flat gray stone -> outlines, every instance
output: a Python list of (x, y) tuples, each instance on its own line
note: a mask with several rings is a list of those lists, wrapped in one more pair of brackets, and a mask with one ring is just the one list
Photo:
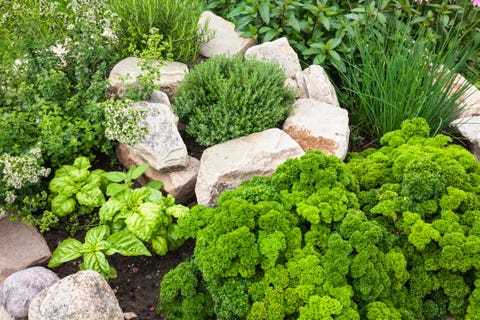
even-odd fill
[(284, 37), (278, 39), (274, 41), (264, 43), (250, 47), (244, 54), (245, 58), (260, 60), (264, 60), (278, 63), (278, 64), (284, 68), (285, 74), (287, 78), (294, 78), (297, 73), (302, 71), (298, 56), (297, 54), (289, 44), (288, 39)]
[(336, 156), (342, 160), (344, 159), (348, 151), (349, 135), (350, 134), (348, 112), (340, 107), (322, 102), (312, 99), (299, 99), (295, 102), (292, 115), (286, 119), (283, 125), (283, 130), (291, 136), (305, 151), (312, 150), (319, 150), (327, 154)]
[(237, 55), (243, 55), (248, 48), (256, 44), (256, 40), (251, 38), (244, 38), (240, 36), (242, 32), (235, 31), (235, 27), (234, 24), (220, 17), (209, 11), (205, 11), (200, 15), (199, 26), (202, 29), (208, 22), (207, 31), (210, 38), (209, 41), (200, 45), (200, 54), (205, 57), (211, 57), (220, 54), (224, 54), (228, 56)]
[[(162, 190), (166, 193), (171, 195), (175, 198), (177, 203), (184, 204), (188, 204), (195, 199), (195, 195), (194, 190), (200, 164), (200, 161), (194, 158), (189, 156), (186, 167), (159, 171), (151, 167), (148, 168), (142, 176), (136, 180), (142, 185), (146, 185), (149, 181), (160, 181), (164, 184)], [(116, 153), (118, 160), (127, 167), (129, 167), (133, 164), (138, 166), (145, 162), (126, 145), (120, 143), (117, 148)]]
[(134, 145), (130, 146), (136, 154), (152, 167), (157, 170), (163, 170), (180, 167), (185, 167), (188, 162), (188, 155), (186, 146), (183, 141), (177, 128), (176, 123), (177, 119), (170, 106), (159, 103), (150, 103), (145, 101), (141, 101), (134, 104), (131, 108), (148, 110), (146, 118), (140, 121), (140, 125), (144, 125), (148, 128), (148, 132), (145, 138)]
[(10, 221), (10, 215), (0, 220), (0, 233), (1, 237), (0, 246), (0, 283), (3, 283), (6, 277), (13, 273), (27, 268), (31, 266), (42, 264), (50, 258), (51, 252), (45, 240), (35, 227), (27, 225), (19, 221), (14, 222)]
[(198, 203), (207, 206), (215, 206), (218, 197), (223, 191), (234, 189), (243, 182), (255, 176), (270, 176), (280, 164), (290, 158), (299, 157), (305, 153), (298, 143), (293, 140), (288, 134), (277, 128), (274, 128), (252, 134), (209, 147), (203, 152), (196, 184), (195, 191)]

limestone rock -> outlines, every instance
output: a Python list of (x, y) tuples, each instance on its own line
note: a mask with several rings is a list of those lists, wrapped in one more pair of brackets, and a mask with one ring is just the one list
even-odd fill
[(164, 104), (165, 105), (169, 106), (174, 118), (175, 127), (176, 125), (178, 127), (179, 118), (174, 112), (167, 94), (161, 91), (157, 90), (153, 90), (153, 91), (149, 100), (146, 100), (147, 102)]
[(2, 296), (3, 304), (11, 316), (18, 317), (26, 317), (28, 314), (28, 310), (31, 302), (36, 295), (41, 291), (61, 279), (55, 273), (50, 270), (43, 267), (34, 267), (16, 272), (7, 277), (4, 282), (2, 288)]
[(296, 74), (297, 81), (302, 98), (309, 98), (317, 100), (321, 102), (325, 102), (329, 104), (339, 106), (339, 102), (334, 87), (330, 81), (328, 76), (322, 67), (318, 65), (312, 65), (302, 71)]
[(134, 104), (131, 108), (143, 109), (147, 110), (148, 114), (139, 124), (144, 125), (148, 128), (148, 132), (145, 138), (132, 147), (135, 153), (141, 157), (144, 161), (157, 170), (162, 170), (166, 169), (187, 166), (188, 156), (186, 147), (179, 133), (175, 122), (176, 118), (170, 107), (166, 105), (142, 101)]
[(10, 219), (10, 215), (0, 220), (0, 233), (1, 237), (0, 246), (0, 284), (8, 276), (14, 272), (22, 270), (31, 266), (40, 264), (45, 262), (51, 257), (51, 252), (45, 240), (35, 227), (27, 225), (19, 221), (13, 223)]
[[(458, 102), (458, 106), (462, 109), (461, 114), (459, 118), (465, 118), (475, 116), (480, 116), (480, 90), (475, 86), (470, 84), (467, 90), (460, 97)], [(469, 83), (464, 77), (459, 74), (457, 74), (454, 82), (452, 91), (454, 92), (460, 89), (462, 85)]]
[[(177, 203), (187, 204), (195, 198), (194, 190), (199, 168), (200, 161), (194, 158), (189, 156), (186, 167), (178, 169), (158, 171), (151, 167), (149, 167), (141, 177), (137, 180), (141, 185), (145, 185), (150, 181), (161, 181), (163, 184), (163, 191), (168, 194), (170, 194), (175, 198)], [(117, 148), (116, 154), (119, 161), (127, 167), (131, 166), (133, 163), (137, 166), (145, 162), (132, 150), (132, 149), (125, 145), (120, 143)]]
[(105, 280), (98, 272), (87, 270), (66, 277), (40, 292), (33, 300), (30, 305), (28, 316), (30, 320), (56, 320), (60, 319), (79, 320), (123, 320), (124, 316), (113, 291)]
[[(134, 57), (128, 57), (117, 63), (112, 69), (109, 76), (109, 80), (113, 93), (119, 93), (120, 97), (126, 90), (124, 85), (135, 85), (137, 77), (145, 74), (140, 65), (142, 59)], [(159, 85), (163, 88), (176, 88), (179, 82), (183, 81), (184, 77), (188, 72), (188, 68), (185, 64), (178, 62), (172, 62), (166, 61), (158, 66), (160, 76), (159, 80), (154, 81), (155, 84)]]
[(253, 58), (260, 60), (274, 61), (280, 64), (284, 68), (285, 72), (287, 78), (294, 78), (297, 73), (302, 71), (298, 56), (291, 46), (289, 44), (287, 38), (283, 37), (271, 42), (267, 42), (262, 44), (250, 47), (245, 53), (245, 58)]
[(11, 316), (5, 308), (1, 305), (0, 306), (0, 319), (3, 320), (15, 320), (13, 316)]
[(310, 150), (319, 150), (327, 154), (334, 155), (343, 160), (348, 150), (349, 135), (350, 133), (348, 123), (348, 113), (346, 110), (330, 104), (311, 99), (298, 99), (294, 105), (294, 110), (291, 116), (284, 121), (283, 130), (299, 143), (305, 151)]
[(209, 41), (200, 45), (200, 54), (205, 57), (211, 57), (218, 54), (223, 54), (231, 56), (239, 54), (241, 55), (250, 47), (256, 44), (256, 40), (251, 38), (244, 38), (240, 36), (241, 32), (236, 32), (234, 24), (216, 15), (209, 11), (205, 11), (200, 15), (199, 27), (203, 28), (207, 22), (207, 33), (209, 37)]
[(452, 126), (456, 127), (462, 136), (468, 140), (472, 143), (473, 148), (472, 152), (480, 163), (480, 115), (476, 115), (478, 116), (466, 117), (457, 119), (452, 122)]
[(198, 203), (208, 206), (214, 206), (219, 195), (222, 191), (233, 189), (245, 181), (254, 176), (270, 176), (281, 163), (290, 158), (299, 157), (304, 154), (302, 148), (289, 136), (279, 129), (275, 128), (255, 133), (219, 144), (210, 147), (205, 150), (202, 155), (199, 172), (195, 189)]

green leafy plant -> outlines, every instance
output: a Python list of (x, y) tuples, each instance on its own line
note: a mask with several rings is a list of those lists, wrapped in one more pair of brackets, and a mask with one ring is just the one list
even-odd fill
[(117, 273), (114, 267), (109, 264), (105, 256), (118, 253), (124, 256), (151, 256), (151, 254), (141, 241), (133, 235), (127, 232), (120, 231), (111, 234), (108, 226), (102, 225), (89, 229), (85, 236), (85, 244), (73, 238), (66, 239), (54, 250), (48, 264), (48, 268), (54, 268), (66, 262), (83, 257), (83, 261), (80, 265), (80, 270), (93, 270), (98, 272), (107, 280), (117, 277)]
[(436, 134), (446, 129), (462, 110), (458, 103), (469, 87), (469, 83), (455, 83), (457, 74), (469, 57), (475, 54), (479, 47), (477, 43), (468, 43), (466, 50), (460, 44), (463, 37), (452, 34), (446, 42), (433, 45), (426, 33), (417, 32), (417, 38), (411, 38), (409, 28), (402, 23), (382, 29), (367, 26), (363, 33), (359, 32), (355, 38), (359, 59), (353, 58), (348, 61), (348, 70), (343, 74), (339, 92), (341, 104), (350, 111), (353, 125), (360, 135), (376, 140), (388, 132), (399, 129), (404, 120), (419, 117), (425, 118), (432, 129), (432, 134)]
[(179, 247), (184, 242), (172, 236), (172, 232), (175, 230), (176, 226), (174, 219), (188, 214), (189, 209), (179, 204), (175, 204), (175, 200), (171, 195), (163, 196), (160, 190), (162, 186), (161, 182), (156, 181), (150, 182), (147, 186), (134, 189), (130, 188), (132, 184), (131, 180), (139, 177), (146, 169), (148, 165), (142, 165), (138, 167), (132, 166), (126, 173), (120, 172), (113, 172), (105, 173), (104, 176), (112, 182), (107, 188), (107, 195), (111, 197), (105, 203), (99, 210), (99, 215), (101, 223), (108, 225), (115, 231), (125, 230), (133, 234), (146, 243), (150, 244), (154, 252), (159, 255), (165, 255), (169, 250), (173, 250)]
[(284, 85), (286, 75), (279, 65), (269, 62), (250, 60), (243, 61), (241, 57), (227, 57), (219, 55), (197, 65), (187, 76), (177, 90), (172, 107), (180, 118), (186, 125), (186, 132), (192, 136), (198, 143), (207, 146), (245, 135), (277, 126), (290, 114), (290, 106), (294, 99), (294, 91)]
[(162, 313), (169, 319), (201, 319), (205, 318), (236, 319), (442, 319), (452, 316), (456, 319), (475, 319), (479, 308), (478, 292), (480, 205), (479, 196), (480, 166), (473, 155), (458, 145), (449, 145), (450, 138), (444, 135), (430, 136), (430, 128), (423, 118), (405, 121), (401, 129), (385, 134), (381, 140), (383, 147), (350, 154), (346, 164), (334, 157), (312, 150), (299, 159), (290, 159), (278, 167), (271, 177), (256, 177), (234, 190), (222, 193), (215, 208), (193, 206), (189, 215), (178, 219), (177, 237), (196, 239), (194, 256), (168, 273), (162, 281), (157, 311)]
[(146, 49), (148, 43), (145, 42), (145, 35), (150, 35), (149, 40), (150, 45), (154, 44), (156, 46), (160, 45), (166, 49), (156, 52), (160, 55), (153, 57), (157, 60), (161, 60), (170, 56), (176, 60), (189, 64), (193, 64), (196, 60), (198, 55), (200, 43), (204, 40), (206, 33), (206, 29), (199, 29), (198, 24), (201, 12), (200, 0), (189, 1), (185, 0), (147, 0), (143, 1), (127, 0), (108, 0), (108, 6), (119, 18), (114, 31), (122, 41), (122, 47), (129, 53), (136, 52), (140, 52)]

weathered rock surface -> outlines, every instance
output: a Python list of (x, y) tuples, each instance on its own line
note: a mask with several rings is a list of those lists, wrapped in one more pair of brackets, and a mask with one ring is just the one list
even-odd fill
[[(462, 109), (461, 113), (460, 118), (465, 118), (475, 116), (480, 116), (480, 90), (475, 86), (470, 84), (468, 88), (461, 96), (458, 102), (458, 106)], [(455, 80), (453, 84), (453, 91), (459, 90), (464, 84), (468, 84), (468, 81), (464, 77), (457, 73)]]
[(224, 54), (228, 56), (241, 55), (250, 47), (256, 44), (255, 39), (241, 37), (241, 32), (235, 31), (235, 27), (234, 24), (220, 17), (209, 11), (205, 11), (200, 15), (199, 25), (202, 29), (208, 22), (207, 30), (210, 40), (207, 42), (200, 45), (200, 54), (205, 57), (211, 57), (220, 54)]
[(0, 319), (3, 320), (15, 320), (13, 316), (12, 317), (4, 307), (0, 305)]
[(103, 277), (95, 271), (87, 270), (66, 277), (40, 292), (33, 300), (30, 305), (28, 316), (30, 320), (56, 320), (60, 319), (77, 320), (124, 320), (124, 315), (113, 292)]
[(283, 37), (271, 42), (267, 42), (262, 44), (250, 47), (244, 54), (245, 58), (254, 58), (258, 60), (264, 60), (277, 62), (279, 64), (284, 68), (285, 72), (287, 78), (294, 78), (297, 73), (302, 71), (298, 56), (291, 46), (289, 44), (287, 38)]
[(338, 99), (334, 87), (330, 81), (325, 71), (321, 66), (317, 65), (312, 65), (302, 71), (296, 74), (297, 81), (302, 98), (309, 98), (317, 100), (321, 102), (325, 102), (329, 104), (339, 106)]
[(208, 206), (214, 206), (219, 195), (222, 191), (233, 189), (245, 181), (254, 176), (268, 176), (272, 174), (279, 165), (289, 158), (298, 157), (304, 154), (303, 150), (293, 139), (280, 129), (275, 128), (252, 134), (209, 147), (203, 152), (200, 164), (200, 168), (195, 188), (198, 203)]
[(156, 170), (163, 170), (171, 168), (184, 167), (187, 165), (188, 159), (187, 149), (181, 137), (176, 125), (177, 118), (170, 107), (164, 104), (151, 103), (143, 101), (134, 104), (131, 108), (143, 109), (147, 110), (148, 114), (139, 124), (144, 125), (149, 129), (146, 137), (135, 145), (131, 147), (135, 153)]
[(0, 233), (1, 237), (0, 246), (0, 283), (2, 283), (6, 277), (13, 273), (35, 265), (41, 264), (50, 258), (51, 252), (45, 240), (35, 227), (29, 226), (18, 221), (14, 222), (10, 221), (10, 215), (0, 220)]
[(480, 163), (480, 115), (475, 116), (470, 116), (462, 118), (457, 119), (452, 122), (452, 126), (456, 127), (461, 135), (472, 143), (472, 152)]
[[(175, 198), (177, 203), (186, 204), (194, 200), (195, 196), (194, 190), (200, 164), (200, 161), (194, 158), (189, 156), (186, 167), (178, 169), (158, 171), (151, 167), (150, 166), (138, 180), (141, 185), (145, 185), (150, 181), (160, 181), (164, 184), (162, 190), (166, 193), (170, 194)], [(119, 144), (116, 151), (117, 157), (121, 163), (128, 167), (134, 164), (137, 166), (145, 162), (129, 147), (123, 144)]]
[[(143, 71), (140, 65), (142, 59), (134, 57), (128, 57), (117, 63), (112, 69), (109, 76), (110, 85), (115, 88), (115, 91), (120, 93), (125, 92), (125, 85), (134, 85), (138, 76), (141, 75), (145, 75), (145, 71)], [(175, 89), (178, 85), (178, 83), (182, 81), (188, 72), (188, 66), (179, 62), (172, 62), (166, 61), (161, 64), (158, 67), (160, 75), (160, 79), (153, 82), (162, 87)]]
[(28, 310), (31, 302), (38, 293), (61, 279), (55, 273), (50, 270), (43, 267), (34, 267), (16, 272), (6, 278), (2, 286), (2, 304), (8, 312), (11, 315), (15, 317), (26, 317), (28, 314)]
[(327, 154), (334, 155), (343, 160), (347, 154), (349, 138), (350, 133), (348, 124), (349, 120), (347, 111), (337, 106), (311, 99), (298, 99), (294, 104), (294, 110), (291, 116), (284, 121), (283, 130), (291, 136), (305, 151), (310, 150), (319, 150)]

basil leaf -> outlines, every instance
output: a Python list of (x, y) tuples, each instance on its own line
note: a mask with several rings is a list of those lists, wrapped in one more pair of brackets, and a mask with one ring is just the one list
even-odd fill
[(97, 186), (93, 185), (85, 185), (76, 195), (76, 196), (78, 203), (84, 205), (92, 207), (100, 207), (105, 201), (105, 199), (102, 191)]
[(107, 238), (110, 234), (110, 229), (108, 226), (104, 225), (99, 225), (101, 226), (98, 226), (88, 230), (85, 236), (85, 244), (96, 244)]
[(69, 238), (60, 243), (57, 248), (53, 252), (48, 264), (48, 268), (54, 268), (66, 262), (77, 259), (82, 256), (81, 250), (82, 246), (81, 242), (73, 238)]
[(92, 270), (96, 271), (102, 275), (105, 279), (109, 280), (111, 276), (110, 266), (103, 252), (98, 251), (96, 252), (92, 252), (84, 254), (84, 263), (80, 266), (82, 270)]
[(164, 256), (168, 251), (168, 245), (166, 239), (160, 236), (156, 236), (152, 241), (152, 248), (155, 253), (161, 256)]
[(51, 203), (51, 212), (60, 217), (63, 217), (71, 213), (75, 210), (76, 205), (76, 201), (72, 198), (66, 196), (62, 194), (60, 194), (53, 198), (53, 199)]
[(113, 234), (108, 237), (107, 240), (112, 246), (106, 251), (106, 254), (120, 253), (121, 255), (128, 256), (138, 256), (140, 255), (151, 256), (151, 254), (142, 242), (137, 237), (132, 234), (128, 232), (121, 231)]
[(136, 167), (133, 165), (127, 173), (127, 176), (131, 179), (136, 179), (142, 175), (150, 165), (146, 164), (147, 163), (143, 164), (138, 167)]
[(102, 175), (102, 176), (113, 182), (117, 182), (116, 183), (125, 181), (127, 180), (127, 176), (125, 173), (121, 172), (107, 172)]

